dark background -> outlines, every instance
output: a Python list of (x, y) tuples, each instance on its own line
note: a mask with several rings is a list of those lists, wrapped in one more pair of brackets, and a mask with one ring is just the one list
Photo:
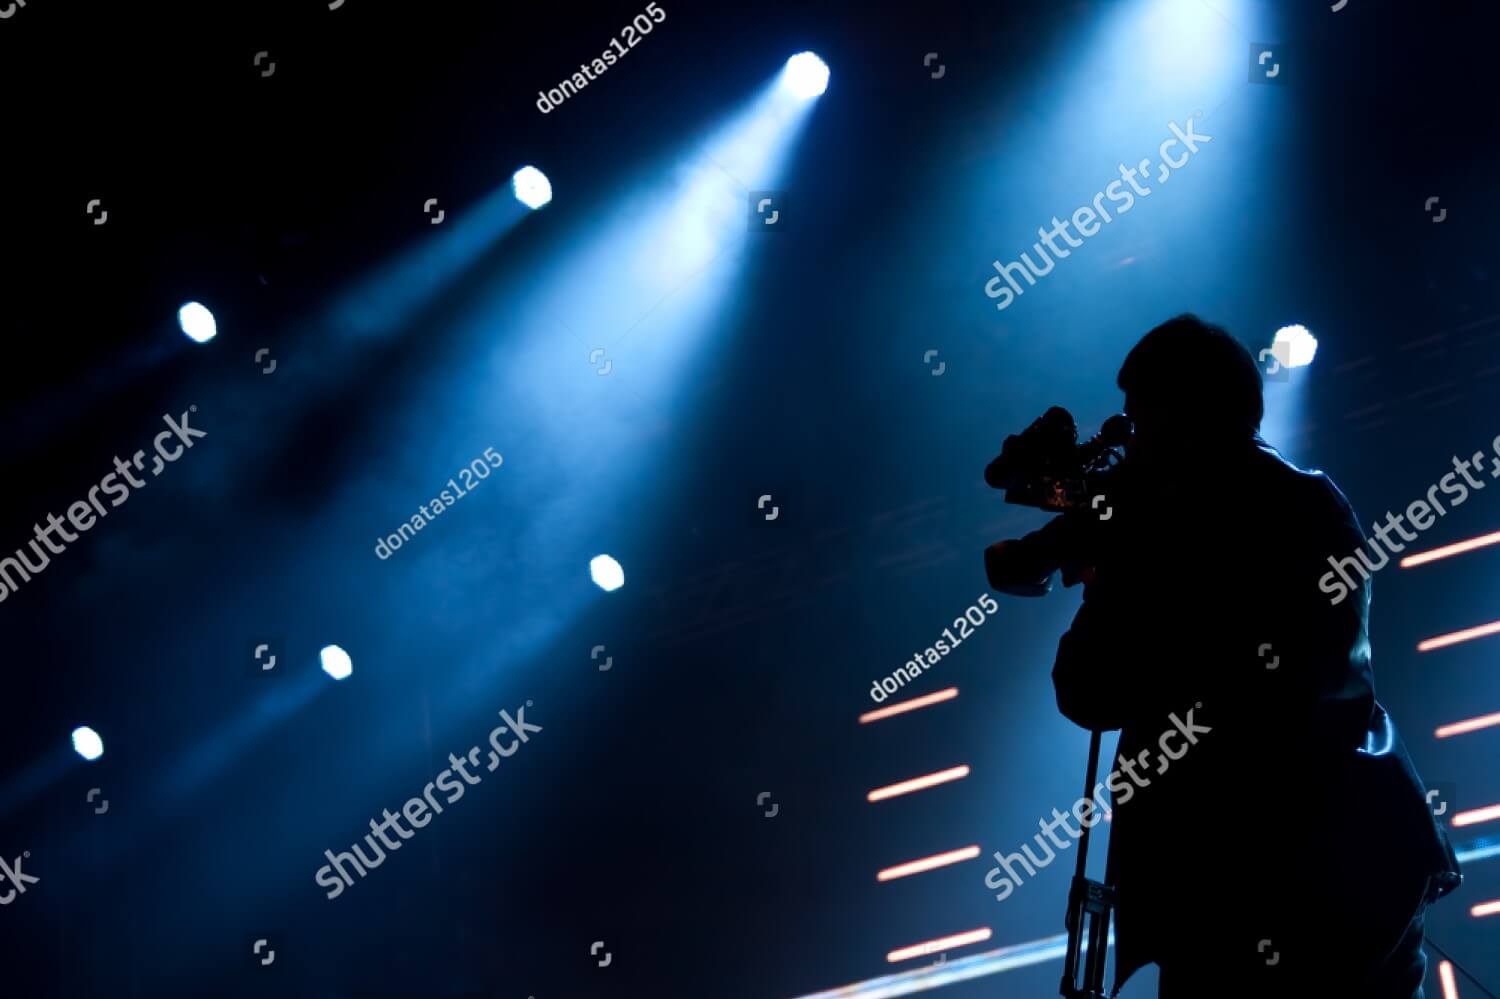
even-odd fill
[[(0, 852), (42, 880), (0, 913), (5, 996), (787, 996), (885, 974), (889, 949), (985, 925), (995, 947), (1060, 933), (1069, 855), (1000, 904), (982, 883), (991, 850), (1013, 851), (1077, 792), (1087, 739), (1055, 714), (1047, 669), (1079, 595), (1012, 600), (915, 688), (960, 687), (957, 702), (863, 727), (870, 685), (929, 643), (985, 589), (979, 551), (1043, 521), (984, 488), (980, 472), (1003, 438), (1056, 402), (1093, 427), (1119, 404), (1112, 377), (1129, 344), (1161, 318), (1192, 309), (1264, 347), (1278, 325), (1307, 323), (1321, 349), (1280, 412), (1277, 444), (1338, 480), (1366, 523), (1404, 506), (1500, 431), (1493, 16), (1483, 4), (1151, 2), (663, 5), (668, 19), (603, 77), (544, 117), (535, 97), (599, 51), (643, 7), (375, 3), (31, 3), (0, 23), (0, 86), (4, 92), (0, 555), (9, 553), (191, 403), (209, 436), (0, 605)], [(833, 69), (775, 187), (788, 192), (788, 230), (744, 237), (711, 277), (716, 302), (682, 363), (654, 369), (653, 346), (669, 336), (607, 270), (577, 281), (571, 297), (609, 322), (578, 333), (532, 321), (527, 288), (600, 231), (609, 213), (661, 196), (644, 178), (729, 115), (804, 47)], [(1372, 637), (1379, 688), (1427, 781), (1453, 788), (1456, 809), (1495, 803), (1498, 729), (1438, 742), (1436, 725), (1500, 709), (1492, 639), (1419, 656), (1419, 639), (1496, 619), (1493, 550), (1377, 578)], [(547, 171), (556, 200), (481, 248), (457, 285), (378, 337), (328, 320), (329, 308), (434, 234), (421, 205), (436, 196), (454, 224), (526, 162)], [(1215, 138), (1180, 174), (999, 314), (981, 292), (993, 259), (1015, 259), (1051, 215), (1070, 213), (1198, 108)], [(312, 874), (384, 808), (396, 809), (511, 709), (546, 730), (342, 897), (326, 901)], [(1500, 896), (1500, 863), (1486, 862), (1429, 917), (1430, 935), (1497, 989), (1500, 921), (1470, 919), (1468, 906)], [(386, 562), (370, 549), (488, 445), (507, 465)], [(1181, 570), (1182, 587), (1209, 587), (1271, 539), (1288, 511), (1269, 511)], [(1194, 88), (1183, 67), (1222, 57), (1242, 82), (1250, 43), (1287, 44), (1284, 82)], [(1480, 492), (1432, 529), (1422, 548), (1497, 529), (1500, 492)], [(1053, 995), (1056, 961), (952, 987), (953, 995)], [(973, 842), (981, 859), (886, 885), (875, 869)], [(968, 780), (871, 806), (868, 789), (961, 762)], [(176, 333), (174, 311), (189, 298), (213, 308), (220, 336), (201, 348)], [(603, 550), (620, 558), (628, 583), (609, 595), (589, 584), (586, 561)], [(105, 736), (105, 757), (86, 766), (66, 749), (69, 730), (86, 722)], [(356, 673), (336, 686), (315, 668), (325, 642), (350, 650)], [(619, 346), (616, 378), (594, 376), (587, 349), (641, 323)], [(1149, 58), (1117, 21), (1154, 5)], [(620, 250), (620, 265), (673, 251), (650, 232)], [(258, 677), (247, 662), (259, 641), (280, 650), (286, 669)], [(258, 937), (277, 950), (270, 968), (249, 956)], [(266, 376), (252, 358), (263, 346), (281, 363)], [(110, 213), (97, 227), (83, 210), (93, 197)]]

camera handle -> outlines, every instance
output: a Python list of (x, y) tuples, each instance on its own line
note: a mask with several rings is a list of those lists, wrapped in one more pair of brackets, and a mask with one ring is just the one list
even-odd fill
[[(1075, 871), (1069, 894), (1068, 910), (1065, 922), (1068, 933), (1064, 972), (1059, 993), (1067, 999), (1107, 999), (1104, 983), (1106, 960), (1113, 912), (1116, 905), (1116, 893), (1112, 883), (1112, 864), (1107, 862), (1104, 883), (1093, 881), (1085, 876), (1091, 826), (1080, 822), (1082, 826)], [(1101, 731), (1092, 730), (1084, 793), (1084, 799), (1091, 799), (1095, 789), (1101, 745)]]

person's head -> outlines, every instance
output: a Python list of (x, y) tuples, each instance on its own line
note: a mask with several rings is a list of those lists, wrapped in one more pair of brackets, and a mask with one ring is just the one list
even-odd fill
[(1129, 352), (1118, 374), (1117, 384), (1125, 394), (1125, 409), (1136, 429), (1131, 451), (1147, 456), (1209, 448), (1222, 448), (1255, 439), (1263, 415), (1262, 376), (1250, 352), (1221, 327), (1203, 321), (1193, 314), (1182, 314), (1152, 329)]

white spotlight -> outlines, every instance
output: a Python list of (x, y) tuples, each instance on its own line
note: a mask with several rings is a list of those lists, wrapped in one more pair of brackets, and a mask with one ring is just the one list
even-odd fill
[(545, 175), (535, 167), (528, 165), (517, 170), (513, 176), (512, 181), (515, 197), (529, 208), (536, 210), (549, 203), (552, 197), (552, 189), (549, 181)]
[(340, 647), (336, 645), (330, 645), (324, 647), (320, 652), (320, 659), (322, 670), (335, 680), (343, 680), (352, 674), (352, 661), (349, 655)]
[(88, 761), (94, 761), (101, 757), (103, 752), (103, 742), (98, 733), (88, 726), (80, 726), (71, 733), (72, 745), (75, 751), (84, 759)]
[(828, 66), (814, 53), (807, 51), (792, 56), (786, 63), (782, 76), (782, 85), (793, 94), (804, 99), (814, 98), (825, 92), (830, 74)]
[(197, 343), (205, 343), (216, 337), (216, 324), (212, 313), (200, 303), (193, 301), (181, 306), (178, 311), (178, 318), (180, 327), (186, 336)]
[(1312, 363), (1316, 353), (1318, 345), (1316, 338), (1303, 326), (1299, 324), (1282, 327), (1275, 335), (1272, 347), (1272, 354), (1284, 367), (1291, 368), (1306, 366)]
[(621, 566), (615, 559), (608, 555), (600, 555), (593, 558), (590, 563), (590, 571), (592, 580), (602, 589), (606, 591), (612, 591), (624, 585), (624, 574)]

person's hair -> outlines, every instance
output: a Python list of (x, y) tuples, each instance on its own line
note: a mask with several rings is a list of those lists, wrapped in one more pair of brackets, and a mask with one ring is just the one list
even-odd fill
[(1221, 432), (1242, 432), (1247, 436), (1257, 433), (1264, 413), (1262, 375), (1249, 350), (1220, 326), (1208, 323), (1187, 312), (1153, 328), (1129, 351), (1116, 379), (1120, 389), (1174, 420), (1185, 421), (1184, 426)]

